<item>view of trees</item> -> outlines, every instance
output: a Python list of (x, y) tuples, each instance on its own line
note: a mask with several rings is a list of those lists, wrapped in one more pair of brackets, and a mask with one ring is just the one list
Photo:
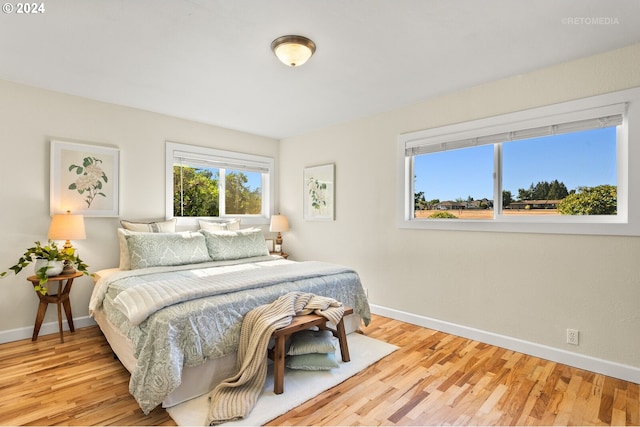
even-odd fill
[(246, 175), (242, 173), (228, 172), (225, 174), (226, 182), (226, 197), (225, 201), (226, 205), (226, 214), (260, 214), (262, 207), (261, 189), (257, 188), (252, 191), (248, 185), (248, 179)]
[[(550, 182), (541, 181), (534, 185), (533, 182), (528, 189), (522, 188), (518, 189), (518, 194), (515, 200), (510, 190), (503, 190), (502, 194), (503, 200), (503, 207), (507, 208), (514, 202), (550, 200), (560, 201), (557, 206), (558, 212), (563, 215), (615, 215), (617, 211), (617, 187), (613, 185), (601, 185), (593, 187), (580, 187), (576, 190), (568, 190), (565, 184), (556, 180)], [(435, 199), (427, 202), (423, 190), (414, 194), (415, 210), (434, 210), (441, 200)], [(451, 217), (438, 213), (434, 213), (429, 218), (447, 218)], [(466, 200), (459, 198), (454, 201), (458, 202), (466, 201), (470, 202), (474, 200), (470, 195)], [(490, 208), (490, 205), (480, 203), (477, 208), (484, 209)]]
[(564, 183), (555, 180), (550, 183), (546, 181), (538, 182), (534, 187), (533, 182), (529, 188), (530, 189), (518, 189), (518, 201), (531, 200), (560, 200), (568, 196), (569, 192)]
[[(219, 216), (219, 174), (209, 169), (204, 169), (175, 166), (174, 171), (174, 216)], [(248, 179), (244, 173), (238, 172), (226, 172), (225, 177), (226, 192), (225, 197), (225, 214), (259, 214), (261, 210), (261, 192), (260, 188), (253, 190), (247, 185)]]
[(582, 187), (576, 192), (567, 196), (558, 206), (559, 212), (564, 215), (613, 215), (617, 214), (617, 187), (610, 185), (601, 185), (593, 187)]

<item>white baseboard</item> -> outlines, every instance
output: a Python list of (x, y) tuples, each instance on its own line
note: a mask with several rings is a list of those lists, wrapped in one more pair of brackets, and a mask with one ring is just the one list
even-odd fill
[(640, 368), (576, 353), (511, 337), (431, 318), (372, 304), (371, 309), (372, 313), (409, 323), (493, 345), (533, 356), (627, 381), (640, 384)]
[[(0, 343), (4, 343), (31, 338), (33, 334), (33, 326), (20, 328), (0, 332)], [(39, 332), (39, 337), (44, 335), (53, 334), (59, 334), (59, 330), (58, 321), (53, 321), (55, 322), (43, 323)], [(92, 317), (84, 316), (85, 317), (74, 318), (73, 321), (75, 329), (96, 325), (97, 324)], [(62, 323), (63, 327), (63, 331), (69, 331), (68, 323), (65, 318)]]

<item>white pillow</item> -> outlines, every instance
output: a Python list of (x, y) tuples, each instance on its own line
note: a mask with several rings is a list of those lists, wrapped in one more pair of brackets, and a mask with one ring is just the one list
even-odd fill
[(118, 228), (117, 233), (119, 244), (119, 268), (122, 270), (130, 270), (130, 259), (127, 241), (125, 236), (133, 234), (137, 234), (137, 232), (132, 231), (122, 228)]
[(159, 232), (168, 233), (175, 232), (176, 220), (175, 218), (163, 221), (143, 222), (136, 222), (124, 220), (121, 220), (121, 224), (123, 228), (131, 231), (142, 232), (161, 233)]
[(210, 231), (236, 231), (240, 229), (240, 219), (232, 219), (230, 220), (214, 220), (216, 221), (199, 220), (200, 229)]

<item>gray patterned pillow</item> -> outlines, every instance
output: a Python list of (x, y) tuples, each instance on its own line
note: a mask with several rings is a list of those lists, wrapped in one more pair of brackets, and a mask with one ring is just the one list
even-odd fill
[(312, 371), (327, 370), (335, 368), (340, 368), (334, 353), (316, 354), (307, 354), (291, 356), (285, 360), (285, 366), (291, 369), (306, 370)]
[(235, 231), (220, 231), (214, 232), (203, 230), (200, 232), (205, 235), (207, 249), (212, 260), (230, 260), (269, 255), (263, 233), (261, 229), (254, 228)]
[(291, 335), (291, 340), (289, 350), (287, 351), (287, 355), (296, 355), (320, 353), (328, 353), (336, 351), (336, 344), (338, 341), (329, 330), (302, 330)]
[(208, 253), (205, 237), (201, 234), (196, 232), (182, 232), (180, 233), (152, 233), (125, 235), (130, 256), (130, 261), (131, 269), (137, 269), (158, 266), (168, 266), (206, 262), (211, 260)]

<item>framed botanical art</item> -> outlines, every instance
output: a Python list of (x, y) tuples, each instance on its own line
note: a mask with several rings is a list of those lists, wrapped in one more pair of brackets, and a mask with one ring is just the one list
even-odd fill
[(71, 211), (74, 214), (98, 217), (112, 217), (119, 216), (119, 150), (115, 148), (52, 140), (51, 145), (50, 188), (50, 215)]
[(303, 181), (303, 198), (304, 204), (303, 211), (305, 220), (326, 221), (330, 221), (334, 220), (335, 210), (335, 204), (334, 200), (335, 194), (335, 187), (334, 183), (335, 177), (335, 169), (334, 164), (329, 164), (325, 165), (304, 168)]

